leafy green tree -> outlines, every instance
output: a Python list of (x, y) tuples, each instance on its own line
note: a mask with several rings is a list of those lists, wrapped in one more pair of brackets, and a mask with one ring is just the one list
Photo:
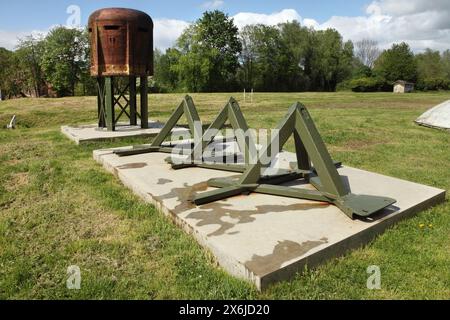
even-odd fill
[(289, 66), (284, 71), (284, 77), (288, 84), (287, 90), (292, 91), (302, 91), (309, 90), (311, 83), (309, 75), (311, 58), (311, 35), (313, 31), (305, 27), (302, 27), (298, 21), (284, 23), (279, 25), (282, 40), (286, 49), (284, 54), (286, 55), (285, 60)]
[(226, 91), (235, 88), (235, 78), (236, 72), (239, 66), (238, 57), (242, 47), (238, 37), (238, 30), (232, 19), (222, 12), (217, 10), (211, 12), (207, 11), (203, 15), (197, 22), (186, 30), (177, 41), (177, 48), (182, 54), (175, 69), (179, 72), (180, 79), (185, 87), (192, 91)]
[(23, 70), (23, 64), (20, 55), (15, 52), (12, 52), (3, 48), (0, 48), (0, 88), (2, 91), (3, 98), (25, 97), (30, 94), (29, 81), (29, 76), (26, 70)]
[(10, 79), (9, 73), (10, 73), (11, 62), (13, 53), (10, 51), (4, 48), (0, 48), (0, 90), (3, 98), (5, 98), (9, 95)]
[(207, 91), (214, 91), (231, 90), (235, 85), (235, 78), (236, 72), (239, 67), (238, 57), (242, 49), (242, 45), (238, 36), (238, 29), (235, 25), (233, 19), (221, 11), (216, 10), (214, 11), (208, 11), (204, 13), (202, 18), (197, 23), (197, 37), (201, 44), (201, 48), (205, 51), (210, 58), (209, 81)]
[(288, 54), (288, 50), (281, 36), (279, 28), (272, 26), (260, 25), (246, 26), (241, 37), (246, 37), (246, 44), (244, 50), (246, 56), (242, 59), (244, 74), (248, 75), (246, 84), (259, 91), (287, 91), (290, 84), (286, 76), (289, 72), (290, 63)]
[(44, 73), (42, 69), (42, 58), (44, 51), (44, 41), (42, 36), (35, 37), (31, 35), (20, 40), (19, 43), (18, 48), (15, 53), (19, 63), (19, 69), (23, 72), (26, 79), (24, 84), (25, 88), (22, 88), (26, 91), (34, 92), (34, 96), (39, 97), (46, 92), (46, 86), (44, 78)]
[(240, 78), (246, 81), (245, 85), (252, 84), (258, 91), (303, 91), (307, 90), (320, 91), (335, 91), (338, 83), (351, 77), (353, 60), (353, 46), (351, 42), (343, 43), (342, 38), (336, 30), (316, 31), (301, 26), (298, 22), (294, 21), (276, 26), (256, 25), (245, 27), (241, 34), (244, 45), (243, 53), (241, 58), (243, 74)]
[(435, 51), (428, 49), (423, 53), (419, 54), (415, 57), (417, 65), (418, 77), (419, 79), (436, 78), (441, 78), (445, 77), (445, 73), (441, 59), (440, 51)]
[(442, 53), (441, 61), (444, 75), (447, 80), (450, 80), (450, 50), (447, 50)]
[(350, 40), (344, 43), (342, 37), (339, 32), (333, 29), (328, 29), (326, 30), (313, 32), (313, 42), (311, 48), (312, 52), (310, 65), (308, 70), (312, 81), (312, 89), (319, 91), (335, 91), (338, 83), (351, 77), (352, 69), (352, 65), (354, 60), (353, 49), (353, 44)]
[(80, 81), (82, 74), (86, 72), (88, 64), (87, 54), (88, 52), (88, 43), (87, 38), (83, 31), (75, 29), (70, 29), (63, 27), (58, 27), (50, 31), (45, 40), (45, 48), (42, 57), (42, 67), (44, 71), (46, 80), (59, 95), (57, 96), (74, 95), (77, 82)]
[(414, 54), (407, 43), (404, 42), (399, 44), (394, 44), (391, 49), (385, 50), (375, 62), (374, 72), (389, 82), (392, 83), (398, 80), (402, 80), (414, 82), (417, 80), (417, 63), (415, 59)]
[(177, 66), (179, 62), (180, 56), (180, 52), (176, 49), (170, 48), (163, 54), (160, 50), (155, 50), (154, 58), (155, 68), (155, 73), (154, 77), (156, 86), (158, 91), (166, 92), (167, 91), (171, 92), (176, 91), (179, 85), (179, 75), (177, 70)]
[(89, 37), (90, 37), (87, 27), (81, 34), (81, 42), (82, 57), (81, 55), (82, 60), (80, 64), (79, 63), (80, 68), (79, 81), (76, 86), (75, 95), (80, 95), (84, 96), (89, 95), (97, 95), (97, 82), (95, 78), (91, 76), (90, 71), (90, 50), (91, 50)]
[[(268, 87), (272, 87), (276, 85), (274, 80), (277, 76), (276, 71), (276, 57), (275, 52), (268, 54), (276, 46), (280, 43), (279, 33), (275, 28), (263, 25), (253, 25), (247, 27), (245, 31), (249, 38), (248, 40), (251, 46), (245, 49), (253, 50), (250, 52), (246, 52), (250, 57), (253, 56), (254, 61), (251, 61), (253, 65), (253, 70), (252, 81), (249, 85), (254, 88), (258, 91), (266, 91)], [(249, 67), (244, 64), (245, 69)]]
[(198, 36), (197, 29), (197, 25), (192, 25), (186, 29), (177, 41), (177, 49), (180, 53), (177, 65), (173, 68), (179, 76), (181, 88), (185, 91), (198, 92), (207, 91), (209, 82), (210, 68), (210, 62), (214, 58), (209, 56), (213, 53), (202, 48), (197, 36)]
[(448, 89), (449, 83), (449, 79), (446, 79), (446, 74), (443, 60), (439, 51), (435, 51), (428, 49), (423, 53), (417, 54), (415, 58), (417, 65), (418, 76), (417, 85), (417, 89), (422, 90), (431, 90)]
[(256, 54), (256, 50), (254, 42), (253, 26), (249, 25), (243, 28), (239, 35), (240, 40), (242, 45), (242, 50), (239, 59), (241, 66), (238, 71), (237, 78), (242, 87), (248, 90), (254, 88), (255, 84), (255, 64), (257, 60)]

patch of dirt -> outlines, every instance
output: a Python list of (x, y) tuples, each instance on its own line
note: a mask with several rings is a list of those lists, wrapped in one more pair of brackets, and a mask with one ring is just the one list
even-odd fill
[(28, 172), (20, 172), (22, 173), (17, 173), (13, 174), (9, 180), (5, 185), (6, 190), (10, 192), (13, 191), (20, 189), (20, 188), (28, 185), (29, 183), (29, 176)]
[(15, 166), (23, 162), (23, 160), (21, 159), (10, 159), (12, 160), (5, 161), (5, 163), (4, 164), (8, 166)]

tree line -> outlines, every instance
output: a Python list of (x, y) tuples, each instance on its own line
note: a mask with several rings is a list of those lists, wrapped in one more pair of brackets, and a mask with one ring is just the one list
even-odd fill
[[(393, 82), (400, 80), (415, 82), (417, 90), (450, 90), (450, 50), (442, 52), (427, 49), (424, 53), (414, 54), (407, 43), (393, 44), (390, 49), (381, 50), (377, 42), (369, 39), (356, 42), (347, 41), (334, 29), (316, 30), (302, 26), (296, 21), (283, 23), (276, 26), (250, 25), (239, 30), (231, 17), (218, 10), (207, 12), (183, 32), (174, 46), (164, 51), (155, 50), (155, 74), (150, 82), (152, 92), (227, 92), (253, 89), (260, 92), (319, 91), (351, 90), (360, 92), (375, 91), (391, 91)], [(45, 37), (29, 37), (22, 39), (14, 52), (0, 48), (0, 88), (6, 97), (34, 96), (66, 96), (95, 94), (95, 81), (89, 75), (89, 45), (88, 32), (58, 26)]]
[(95, 95), (95, 80), (89, 76), (89, 41), (87, 32), (80, 30), (61, 27), (56, 27), (45, 37), (32, 35), (20, 40), (15, 52), (0, 48), (0, 88), (4, 98), (23, 97), (39, 97), (43, 96), (58, 97), (80, 95)]
[(232, 19), (221, 11), (207, 12), (181, 35), (175, 46), (164, 53), (157, 51), (155, 57), (155, 83), (157, 88), (163, 92), (180, 91), (200, 92), (233, 91), (252, 88), (257, 91), (334, 91), (339, 83), (350, 77), (352, 72), (353, 50), (352, 41), (344, 42), (341, 36), (336, 30), (316, 31), (301, 26), (298, 22), (284, 23), (277, 26), (255, 25), (246, 26), (240, 33)]
[[(365, 43), (359, 42), (360, 46), (356, 56), (357, 60), (361, 65), (354, 69), (352, 79), (348, 80), (340, 85), (345, 88), (350, 88), (354, 91), (391, 91), (393, 82), (398, 80), (402, 80), (414, 83), (417, 90), (427, 91), (430, 90), (450, 90), (450, 50), (447, 50), (442, 53), (427, 48), (424, 53), (414, 54), (407, 43), (393, 44), (391, 48), (382, 52), (378, 50), (373, 42), (363, 41)], [(376, 59), (371, 59), (364, 61), (361, 57), (367, 57), (367, 52), (375, 52), (379, 52)]]

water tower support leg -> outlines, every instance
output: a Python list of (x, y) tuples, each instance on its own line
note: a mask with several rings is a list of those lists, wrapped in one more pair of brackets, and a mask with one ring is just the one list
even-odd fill
[(140, 77), (140, 88), (141, 108), (141, 128), (145, 129), (149, 128), (148, 119), (148, 79), (145, 75), (144, 77)]
[(107, 130), (110, 131), (115, 131), (115, 116), (114, 107), (115, 103), (114, 98), (114, 91), (113, 78), (111, 77), (106, 77), (105, 80), (105, 98), (106, 118), (106, 122)]
[(134, 126), (137, 125), (137, 113), (136, 92), (136, 77), (134, 76), (130, 76), (129, 79), (129, 94), (130, 100), (129, 98), (130, 110), (130, 125)]
[(104, 79), (100, 77), (97, 79), (98, 97), (97, 95), (98, 113), (98, 124), (99, 128), (104, 128), (106, 127), (105, 114), (105, 90)]

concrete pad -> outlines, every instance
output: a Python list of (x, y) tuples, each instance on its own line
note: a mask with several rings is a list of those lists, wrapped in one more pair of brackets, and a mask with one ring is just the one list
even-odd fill
[[(149, 129), (143, 129), (139, 126), (121, 125), (119, 124), (114, 132), (107, 131), (106, 129), (98, 128), (98, 125), (94, 124), (90, 125), (70, 126), (61, 126), (61, 132), (66, 136), (77, 144), (86, 142), (110, 140), (131, 137), (155, 137), (161, 130), (164, 125), (163, 123), (153, 121), (149, 121)], [(172, 132), (188, 132), (188, 130), (183, 128), (175, 128)]]
[[(361, 220), (351, 220), (336, 207), (326, 203), (295, 199), (259, 194), (251, 194), (247, 196), (238, 196), (197, 207), (189, 201), (195, 193), (209, 190), (206, 181), (211, 178), (228, 177), (237, 174), (227, 172), (197, 168), (174, 170), (163, 160), (169, 155), (160, 153), (145, 154), (119, 158), (109, 150), (96, 150), (93, 157), (144, 200), (152, 203), (165, 214), (173, 219), (175, 223), (194, 236), (200, 244), (212, 252), (221, 266), (232, 275), (253, 282), (260, 291), (275, 282), (290, 279), (306, 265), (313, 267), (333, 257), (338, 257), (351, 249), (362, 246), (399, 220), (410, 217), (420, 211), (444, 201), (446, 191), (402, 180), (348, 167), (339, 168), (340, 174), (347, 177), (353, 193), (393, 197), (398, 202), (369, 219)], [(295, 155), (288, 153), (281, 153), (277, 162), (279, 167), (288, 168)], [(300, 188), (312, 188), (312, 186), (294, 182), (289, 185)]]

